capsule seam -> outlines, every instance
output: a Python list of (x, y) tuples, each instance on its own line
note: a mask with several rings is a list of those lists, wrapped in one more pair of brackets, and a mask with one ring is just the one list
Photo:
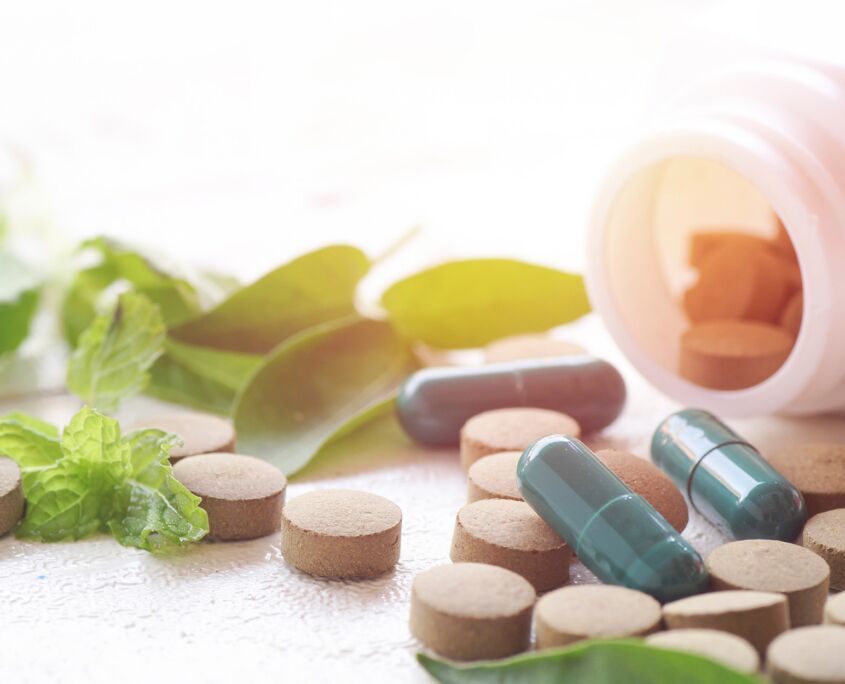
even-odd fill
[(727, 446), (736, 445), (747, 447), (759, 455), (759, 451), (751, 444), (744, 440), (729, 440), (713, 447), (702, 454), (693, 465), (689, 472), (686, 483), (686, 492), (687, 498), (692, 508), (698, 513), (703, 515), (695, 503), (692, 494), (692, 482), (694, 474), (699, 466), (707, 456), (714, 452)]
[(587, 533), (595, 519), (606, 509), (621, 499), (633, 500), (637, 495), (630, 491), (629, 493), (621, 494), (607, 502), (596, 511), (592, 515), (584, 526), (582, 531), (577, 540), (575, 551), (575, 555), (580, 555), (580, 551), (581, 541)]

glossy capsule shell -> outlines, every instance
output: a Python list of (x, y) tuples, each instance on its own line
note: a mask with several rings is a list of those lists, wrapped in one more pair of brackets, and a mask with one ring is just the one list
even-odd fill
[(687, 541), (642, 497), (634, 493), (579, 440), (564, 436), (554, 435), (540, 439), (523, 453), (517, 467), (517, 479), (523, 498), (568, 544), (587, 568), (605, 583), (620, 585), (646, 592), (663, 603), (705, 591), (708, 586), (708, 575), (703, 560)]
[(448, 367), (423, 369), (411, 375), (400, 388), (396, 404), (399, 421), (408, 435), (417, 442), (433, 446), (458, 445), (461, 427), (472, 417), (488, 410), (512, 407), (533, 407), (555, 410), (573, 417), (585, 432), (600, 430), (615, 420), (624, 406), (626, 395), (625, 383), (616, 368), (607, 362), (590, 356), (572, 356), (552, 359), (530, 360), (470, 367)]
[(772, 539), (793, 542), (800, 533), (807, 518), (805, 503), (798, 489), (773, 468), (749, 443), (710, 413), (697, 409), (685, 409), (669, 416), (657, 428), (652, 438), (651, 453), (653, 462), (664, 470), (686, 495), (692, 507), (735, 539)]

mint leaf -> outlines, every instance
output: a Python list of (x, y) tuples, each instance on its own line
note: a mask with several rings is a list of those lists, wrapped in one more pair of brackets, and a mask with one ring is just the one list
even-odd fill
[(620, 684), (673, 684), (680, 682), (687, 684), (763, 684), (760, 678), (740, 673), (712, 660), (689, 653), (658, 648), (633, 640), (594, 640), (579, 643), (567, 648), (529, 653), (502, 660), (464, 665), (459, 665), (418, 653), (417, 659), (433, 678), (444, 684), (491, 684), (505, 682), (518, 682), (522, 684)]
[(0, 355), (15, 351), (28, 336), (31, 322), (37, 309), (39, 298), (39, 284), (28, 267), (8, 253), (0, 252)]
[(150, 379), (147, 371), (162, 353), (166, 330), (158, 307), (143, 295), (131, 292), (122, 294), (111, 313), (97, 317), (79, 338), (79, 345), (71, 357), (68, 368), (67, 383), (70, 390), (82, 398), (85, 402), (105, 411), (113, 411), (122, 400), (143, 390)]
[(159, 551), (201, 539), (208, 531), (207, 515), (200, 507), (200, 499), (192, 494), (173, 477), (168, 457), (170, 448), (179, 438), (156, 430), (143, 430), (122, 437), (117, 421), (84, 407), (70, 422), (59, 441), (11, 420), (0, 421), (0, 452), (16, 460), (24, 471), (23, 485), (27, 506), (26, 516), (16, 531), (19, 537), (48, 541), (85, 538), (97, 531), (110, 531), (123, 544), (154, 551)]
[(450, 349), (478, 347), (505, 336), (544, 331), (576, 319), (591, 311), (581, 276), (523, 262), (506, 259), (479, 259), (446, 263), (411, 276), (391, 286), (382, 296), (382, 304), (392, 322), (405, 337), (439, 348)]
[(186, 343), (251, 354), (265, 354), (287, 338), (312, 326), (349, 315), (354, 312), (354, 298), (358, 282), (368, 271), (371, 263), (359, 249), (350, 246), (336, 245), (308, 253), (270, 272), (252, 284), (237, 291), (209, 312), (172, 330), (173, 337)]
[(56, 439), (59, 437), (59, 431), (55, 426), (40, 419), (18, 412), (12, 412), (0, 417), (0, 423), (5, 422), (9, 422), (16, 423), (48, 437)]
[(306, 465), (324, 445), (379, 414), (385, 401), (393, 396), (399, 383), (415, 368), (408, 346), (387, 323), (352, 317), (310, 329), (279, 346), (252, 377), (238, 399), (234, 414), (240, 449), (274, 463), (288, 475), (295, 473)]

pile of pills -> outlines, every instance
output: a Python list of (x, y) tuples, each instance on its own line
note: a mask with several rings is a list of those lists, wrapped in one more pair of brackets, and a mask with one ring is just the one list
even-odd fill
[(690, 263), (698, 272), (697, 280), (683, 295), (683, 307), (691, 326), (681, 338), (680, 372), (683, 377), (701, 386), (721, 390), (737, 390), (758, 384), (776, 372), (790, 354), (799, 330), (803, 314), (802, 279), (794, 250), (785, 230), (780, 225), (776, 238), (769, 240), (736, 232), (701, 232), (691, 236)]

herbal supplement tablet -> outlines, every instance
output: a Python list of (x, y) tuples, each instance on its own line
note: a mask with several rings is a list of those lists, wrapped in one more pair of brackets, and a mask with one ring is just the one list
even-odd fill
[(722, 248), (729, 247), (742, 249), (749, 247), (760, 249), (774, 249), (765, 239), (758, 236), (739, 232), (719, 230), (714, 231), (702, 230), (691, 235), (690, 240), (689, 263), (696, 268), (700, 267), (706, 258)]
[(208, 513), (209, 527), (209, 536), (221, 541), (228, 541), (252, 539), (272, 534), (280, 529), (281, 514), (287, 482), (285, 476), (277, 468), (263, 460), (248, 456), (225, 453), (212, 453), (183, 458), (173, 465), (173, 475), (193, 493), (202, 499), (202, 508)]
[(696, 628), (713, 629), (733, 634), (746, 640), (762, 655), (771, 641), (780, 634), (789, 629), (789, 609), (785, 597), (777, 593), (753, 591), (717, 591), (668, 603), (663, 608), (663, 618), (669, 630)]
[(652, 597), (641, 592), (622, 587), (603, 585), (577, 585), (556, 590), (540, 598), (535, 609), (535, 629), (538, 649), (564, 646), (579, 640), (597, 638), (620, 638), (647, 635), (660, 629), (662, 616), (660, 604)]
[(24, 498), (21, 483), (21, 471), (16, 462), (9, 458), (0, 456), (0, 536), (4, 535), (15, 527), (23, 515), (24, 509)]
[(474, 462), (470, 467), (467, 474), (468, 488), (468, 502), (484, 499), (509, 499), (521, 501), (522, 497), (517, 484), (516, 473), (517, 465), (522, 451), (507, 451), (485, 456)]
[(845, 627), (828, 625), (829, 626), (813, 626), (792, 630), (781, 635), (771, 643), (767, 652), (767, 674), (775, 684), (845, 684)]
[(728, 667), (743, 673), (752, 674), (756, 673), (760, 666), (760, 658), (754, 647), (745, 639), (730, 633), (713, 629), (691, 629), (675, 629), (656, 633), (646, 637), (645, 642), (652, 646), (695, 654), (714, 660)]
[(417, 575), (413, 582), (411, 596), (410, 629), (413, 636), (439, 655), (456, 660), (477, 660), (502, 658), (524, 651), (529, 647), (532, 610), (536, 596), (531, 584), (520, 575), (500, 567), (476, 563), (458, 563), (431, 568)]
[(284, 508), (282, 516), (282, 553), (287, 563), (303, 572), (317, 576), (339, 578), (366, 578), (378, 576), (391, 570), (399, 560), (402, 513), (397, 505), (385, 498), (366, 492), (344, 489), (327, 489), (309, 492), (289, 501)]
[(485, 358), (488, 363), (503, 363), (527, 359), (555, 357), (577, 355), (587, 355), (587, 351), (579, 345), (544, 335), (519, 335), (498, 340), (488, 345), (485, 349)]
[(500, 499), (485, 499), (464, 506), (457, 514), (451, 550), (451, 559), (455, 562), (478, 562), (503, 567), (517, 573), (529, 581), (538, 592), (544, 592), (562, 585), (568, 581), (571, 550), (555, 531), (532, 510), (526, 502)]
[(830, 568), (830, 588), (838, 591), (845, 590), (845, 509), (836, 509), (818, 514), (808, 521), (803, 532), (803, 546), (814, 552), (826, 561)]
[(796, 292), (789, 300), (782, 312), (778, 324), (794, 337), (798, 336), (803, 316), (803, 292)]
[(170, 454), (171, 461), (175, 462), (184, 457), (210, 453), (234, 452), (236, 447), (236, 432), (230, 421), (214, 415), (197, 413), (178, 413), (147, 418), (132, 425), (131, 430), (152, 428), (175, 434), (180, 437), (183, 443), (172, 448)]
[(742, 589), (780, 593), (786, 596), (789, 606), (790, 625), (794, 627), (822, 623), (824, 605), (828, 595), (830, 571), (826, 562), (814, 553), (800, 546), (773, 540), (745, 540), (726, 544), (714, 550), (706, 560), (714, 589)]
[(683, 496), (676, 485), (660, 470), (650, 462), (626, 452), (613, 449), (606, 449), (595, 452), (596, 457), (608, 467), (633, 491), (646, 499), (677, 531), (682, 532), (688, 523), (688, 508)]
[(704, 562), (691, 545), (642, 497), (634, 493), (579, 440), (563, 436), (551, 436), (539, 440), (524, 452), (517, 469), (518, 484), (525, 500), (566, 542), (587, 568), (605, 583), (621, 585), (648, 593), (663, 602), (707, 590), (708, 578)]
[(652, 438), (651, 449), (652, 461), (665, 472), (687, 496), (692, 507), (735, 539), (764, 538), (792, 541), (799, 535), (807, 516), (803, 500), (799, 491), (764, 459), (753, 446), (710, 413), (696, 409), (686, 409), (671, 415), (658, 426)]
[(812, 443), (789, 448), (768, 457), (769, 462), (798, 488), (804, 497), (808, 511), (811, 516), (821, 512), (845, 507), (845, 444)]
[(845, 625), (845, 592), (841, 592), (829, 598), (825, 606), (824, 619), (824, 623), (832, 624)]
[(782, 328), (765, 323), (734, 320), (712, 320), (691, 326), (681, 337), (680, 373), (682, 377), (703, 387), (720, 390), (735, 390), (750, 387), (761, 383), (777, 371), (788, 357), (793, 347), (794, 338)]
[(572, 416), (586, 433), (604, 428), (617, 418), (625, 402), (626, 391), (624, 382), (618, 371), (610, 363), (590, 357), (573, 356), (543, 360), (530, 360), (474, 367), (432, 368), (416, 371), (400, 387), (396, 405), (398, 418), (406, 433), (417, 442), (432, 446), (452, 446), (458, 444), (462, 426), (473, 416), (490, 410), (511, 407), (533, 407), (559, 411)]
[(470, 418), (460, 431), (460, 457), (462, 466), (466, 470), (478, 459), (489, 454), (505, 451), (522, 451), (538, 439), (553, 434), (560, 434), (576, 437), (580, 436), (580, 428), (577, 422), (568, 415), (546, 409), (530, 408), (505, 408), (486, 412)]

